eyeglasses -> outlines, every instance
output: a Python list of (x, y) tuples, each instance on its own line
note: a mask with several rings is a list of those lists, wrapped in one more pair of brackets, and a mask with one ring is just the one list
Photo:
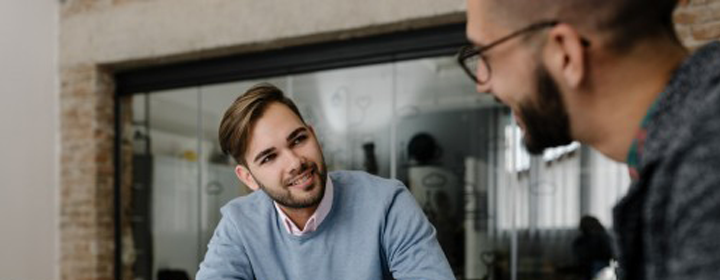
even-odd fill
[[(492, 48), (500, 44), (523, 34), (555, 26), (560, 22), (557, 21), (545, 21), (530, 25), (503, 37), (487, 45), (481, 47), (477, 47), (471, 44), (462, 47), (459, 52), (457, 58), (458, 62), (466, 73), (478, 84), (483, 84), (489, 81), (491, 74), (491, 70), (489, 65), (483, 54)], [(590, 43), (583, 39), (583, 44), (587, 45)]]

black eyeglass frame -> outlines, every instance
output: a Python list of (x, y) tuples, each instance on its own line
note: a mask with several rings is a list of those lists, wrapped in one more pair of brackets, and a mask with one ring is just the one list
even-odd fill
[[(463, 46), (459, 51), (457, 57), (457, 61), (469, 77), (478, 84), (483, 84), (489, 81), (491, 77), (491, 68), (483, 54), (492, 48), (496, 46), (526, 33), (556, 26), (561, 21), (554, 20), (549, 21), (544, 21), (533, 24), (509, 34), (487, 45), (480, 47), (470, 44)], [(487, 78), (481, 81), (477, 76), (474, 70), (469, 67), (466, 62), (470, 58), (476, 57), (477, 55), (478, 64), (483, 63), (485, 68), (487, 71)], [(588, 40), (581, 38), (583, 46), (589, 46), (590, 44)]]

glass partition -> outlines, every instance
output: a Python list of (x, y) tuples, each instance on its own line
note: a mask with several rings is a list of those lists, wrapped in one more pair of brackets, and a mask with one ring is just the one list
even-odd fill
[(543, 156), (529, 157), (520, 144), (521, 134), (508, 109), (489, 96), (476, 93), (473, 85), (451, 57), (437, 57), (260, 79), (136, 94), (129, 97), (133, 120), (122, 133), (133, 138), (132, 184), (132, 236), (123, 236), (132, 245), (126, 261), (133, 262), (133, 279), (194, 278), (212, 233), (220, 218), (219, 208), (232, 199), (251, 192), (234, 176), (234, 162), (220, 151), (217, 131), (222, 114), (235, 98), (255, 83), (270, 82), (284, 90), (296, 103), (307, 122), (315, 128), (330, 170), (360, 170), (404, 182), (436, 229), (439, 241), (458, 279), (577, 279), (579, 274), (573, 242), (578, 235), (578, 222), (583, 215), (593, 215), (609, 230), (611, 207), (625, 191), (628, 181), (625, 168), (578, 144), (549, 150)]

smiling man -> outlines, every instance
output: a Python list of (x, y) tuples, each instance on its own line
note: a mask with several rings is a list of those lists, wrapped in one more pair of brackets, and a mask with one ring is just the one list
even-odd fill
[(197, 275), (197, 280), (244, 279), (288, 280), (307, 279), (424, 279), (432, 280), (455, 279), (436, 238), (435, 231), (412, 196), (400, 182), (372, 176), (366, 173), (344, 171), (328, 172), (313, 128), (305, 123), (296, 106), (277, 88), (268, 84), (260, 84), (250, 89), (236, 100), (225, 113), (220, 126), (219, 137), (223, 151), (232, 156), (238, 163), (235, 169), (237, 177), (255, 192), (250, 195), (233, 200), (222, 208), (223, 216), (208, 246), (208, 251)]
[(591, 146), (614, 160), (627, 163), (633, 181), (628, 193), (614, 209), (614, 221), (623, 278), (636, 280), (693, 279), (720, 279), (720, 124), (720, 43), (712, 42), (690, 54), (679, 41), (674, 29), (672, 16), (678, 0), (467, 0), (467, 35), (472, 44), (462, 49), (459, 55), (459, 62), (477, 85), (478, 92), (491, 94), (511, 108), (524, 134), (524, 142), (530, 153), (539, 154), (546, 148), (570, 143), (575, 140)]

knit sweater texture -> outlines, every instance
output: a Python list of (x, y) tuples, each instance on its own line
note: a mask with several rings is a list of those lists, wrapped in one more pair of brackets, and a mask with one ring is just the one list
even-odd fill
[(621, 271), (624, 279), (641, 280), (715, 280), (720, 279), (720, 43), (714, 42), (699, 49), (681, 64), (657, 101), (657, 107), (649, 117), (646, 139), (639, 167), (639, 179), (632, 183), (628, 193), (614, 209), (614, 222), (618, 243)]
[(436, 239), (435, 231), (405, 186), (398, 181), (385, 179), (362, 172), (338, 171), (329, 174), (334, 186), (334, 197), (331, 210), (328, 215), (315, 231), (301, 236), (294, 236), (287, 232), (281, 223), (271, 198), (261, 191), (231, 201), (221, 209), (223, 216), (208, 246), (208, 251), (197, 275), (196, 280), (243, 279), (279, 280), (318, 279), (368, 280), (373, 279), (425, 279), (432, 280), (455, 279), (448, 263)]

